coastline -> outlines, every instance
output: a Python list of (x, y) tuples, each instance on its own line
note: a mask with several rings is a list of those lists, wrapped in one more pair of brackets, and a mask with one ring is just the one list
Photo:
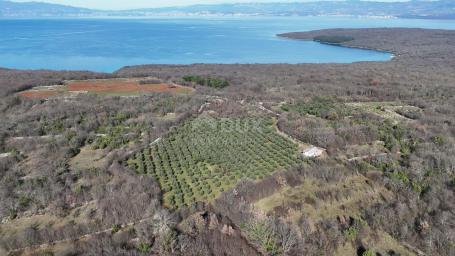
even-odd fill
[[(392, 61), (396, 59), (396, 58), (401, 55), (395, 52), (384, 49), (366, 46), (361, 46), (345, 44), (352, 41), (350, 41), (342, 43), (333, 43), (321, 41), (314, 40), (314, 38), (304, 38), (306, 39), (289, 36), (290, 34), (295, 33), (301, 33), (299, 32), (290, 32), (288, 33), (277, 34), (276, 36), (282, 38), (293, 40), (303, 41), (314, 42), (321, 44), (326, 45), (341, 47), (355, 49), (368, 50), (373, 51), (390, 54), (391, 56), (389, 61)], [(375, 61), (370, 61), (373, 62), (377, 62)], [(313, 31), (308, 31), (311, 32)], [(301, 32), (304, 33), (306, 32)], [(318, 63), (313, 63), (316, 64)]]

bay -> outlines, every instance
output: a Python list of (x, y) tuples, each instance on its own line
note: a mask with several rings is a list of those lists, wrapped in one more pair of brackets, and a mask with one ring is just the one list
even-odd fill
[(280, 33), (329, 28), (398, 27), (409, 27), (455, 29), (455, 21), (433, 20), (391, 19), (366, 17), (361, 18), (349, 17), (177, 17), (143, 19), (64, 19), (0, 20), (0, 67), (27, 69), (86, 70), (112, 72), (124, 66), (143, 64), (171, 64), (216, 63), (228, 64), (237, 63), (348, 63), (362, 61), (388, 61), (392, 57), (390, 53), (326, 45), (308, 41), (300, 41), (281, 38), (275, 35)]

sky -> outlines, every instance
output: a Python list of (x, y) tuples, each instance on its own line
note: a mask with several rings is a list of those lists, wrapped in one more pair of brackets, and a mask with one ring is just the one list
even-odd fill
[[(54, 3), (82, 7), (98, 9), (120, 10), (124, 9), (145, 8), (149, 8), (169, 6), (189, 5), (198, 4), (206, 4), (227, 3), (250, 2), (305, 2), (324, 1), (322, 0), (12, 0), (18, 2), (25, 2), (32, 1)], [(375, 0), (378, 1), (386, 2), (401, 1), (407, 1), (405, 0)]]

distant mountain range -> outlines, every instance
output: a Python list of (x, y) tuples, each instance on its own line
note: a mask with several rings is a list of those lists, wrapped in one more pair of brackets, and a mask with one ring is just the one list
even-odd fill
[(94, 10), (87, 9), (68, 6), (55, 4), (51, 4), (38, 2), (24, 2), (20, 3), (0, 0), (0, 17), (19, 17), (23, 18), (30, 17), (54, 17), (77, 16), (89, 16), (94, 14)]
[(95, 10), (61, 5), (36, 2), (19, 3), (0, 0), (0, 18), (27, 18), (50, 17), (126, 17), (171, 16), (207, 16), (211, 15), (226, 16), (240, 16), (244, 15), (255, 16), (262, 16), (266, 15), (275, 16), (300, 16), (333, 15), (376, 16), (391, 17), (414, 18), (441, 19), (455, 19), (455, 0), (442, 0), (438, 1), (418, 0), (407, 2), (386, 2), (354, 1), (335, 1), (292, 3), (257, 3), (235, 4), (199, 5), (187, 6), (117, 11)]

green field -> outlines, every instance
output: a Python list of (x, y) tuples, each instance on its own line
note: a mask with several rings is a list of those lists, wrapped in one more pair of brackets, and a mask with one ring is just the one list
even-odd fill
[(216, 118), (204, 117), (194, 119), (176, 128), (166, 137), (142, 151), (137, 153), (128, 161), (128, 165), (139, 173), (152, 175), (156, 178), (165, 194), (163, 200), (165, 205), (170, 208), (176, 208), (188, 206), (197, 201), (209, 201), (213, 199), (223, 191), (233, 187), (241, 178), (260, 179), (275, 171), (295, 165), (300, 162), (297, 145), (276, 133), (272, 118)]

